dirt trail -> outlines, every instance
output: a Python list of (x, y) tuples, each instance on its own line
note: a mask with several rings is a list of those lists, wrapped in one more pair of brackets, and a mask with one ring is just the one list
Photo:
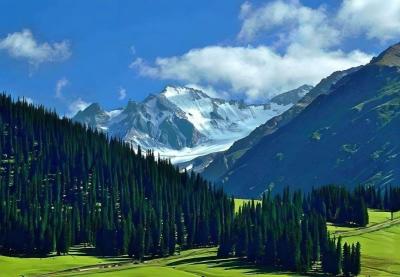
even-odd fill
[(399, 224), (400, 224), (400, 217), (396, 219), (386, 221), (376, 224), (366, 227), (358, 228), (353, 230), (345, 231), (338, 231), (332, 233), (338, 236), (345, 237), (355, 236), (373, 232)]

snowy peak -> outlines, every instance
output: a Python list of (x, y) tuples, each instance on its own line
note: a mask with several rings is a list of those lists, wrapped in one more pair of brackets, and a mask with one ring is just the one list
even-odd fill
[(225, 150), (231, 146), (233, 142), (246, 136), (257, 127), (271, 118), (284, 112), (294, 104), (289, 101), (282, 103), (273, 102), (263, 105), (248, 105), (241, 101), (229, 101), (210, 97), (201, 90), (185, 87), (167, 86), (161, 93), (150, 95), (141, 102), (129, 101), (125, 108), (107, 112), (102, 109), (98, 104), (93, 104), (83, 111), (79, 112), (73, 119), (74, 120), (106, 132), (110, 135), (121, 138), (135, 146), (139, 145), (146, 149), (152, 149), (165, 158), (169, 158), (174, 162), (181, 162), (190, 160), (199, 156)]
[(110, 118), (109, 114), (102, 109), (98, 103), (93, 103), (84, 110), (77, 113), (74, 118), (75, 121), (78, 121), (84, 124), (92, 127), (101, 129), (102, 125), (110, 119)]
[(170, 86), (166, 86), (164, 90), (159, 94), (162, 95), (169, 99), (180, 98), (186, 98), (190, 99), (190, 98), (194, 99), (203, 97), (204, 98), (210, 98), (209, 96), (200, 90), (192, 88), (186, 87), (174, 86), (168, 85)]

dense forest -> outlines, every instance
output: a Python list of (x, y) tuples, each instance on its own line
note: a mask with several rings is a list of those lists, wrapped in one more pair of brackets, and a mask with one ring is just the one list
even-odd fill
[(357, 225), (363, 227), (369, 223), (367, 204), (364, 199), (364, 195), (355, 190), (351, 192), (344, 187), (335, 185), (330, 185), (315, 189), (307, 196), (307, 200), (305, 203), (308, 207), (324, 217), (327, 221), (341, 225)]
[(323, 271), (334, 274), (357, 275), (360, 271), (361, 244), (342, 245), (340, 238), (331, 237), (327, 230), (326, 221), (347, 225), (364, 226), (368, 224), (368, 207), (394, 211), (400, 209), (400, 189), (396, 187), (377, 188), (365, 186), (349, 191), (343, 187), (333, 185), (316, 188), (306, 195), (299, 191), (291, 192), (286, 188), (281, 195), (269, 191), (263, 195), (261, 203), (253, 201), (242, 206), (235, 215), (234, 200), (196, 174), (182, 173), (167, 160), (157, 159), (151, 151), (144, 153), (139, 148), (136, 152), (127, 144), (64, 118), (60, 119), (57, 114), (21, 101), (14, 102), (10, 97), (2, 94), (0, 101), (0, 253), (8, 255), (33, 255), (44, 256), (51, 253), (61, 255), (67, 253), (70, 246), (81, 243), (93, 245), (98, 255), (128, 255), (138, 260), (148, 257), (172, 255), (181, 249), (205, 246), (219, 246), (218, 255), (222, 257), (236, 256), (258, 265), (273, 266), (280, 269), (307, 273), (318, 261)]
[[(283, 195), (277, 195), (273, 196), (269, 193), (264, 195), (261, 203), (252, 202), (241, 207), (230, 228), (225, 229), (219, 250), (219, 255), (223, 257), (232, 256), (243, 257), (249, 261), (260, 265), (271, 266), (291, 271), (306, 272), (310, 270), (313, 264), (320, 261), (324, 272), (335, 274), (347, 271), (355, 275), (359, 273), (360, 267), (360, 245), (346, 245), (342, 247), (340, 239), (330, 238), (327, 230), (326, 219), (327, 211), (323, 213), (317, 209), (325, 203), (315, 201), (314, 196), (320, 193), (328, 192), (329, 195), (334, 195), (337, 190), (333, 185), (314, 192), (310, 195), (305, 197), (300, 192), (290, 193), (288, 189), (284, 190)], [(329, 209), (336, 207), (340, 209), (339, 203), (329, 201), (332, 205)]]
[(342, 244), (340, 237), (331, 237), (327, 230), (327, 221), (340, 225), (363, 227), (369, 223), (368, 208), (387, 210), (392, 212), (400, 210), (400, 187), (389, 187), (358, 186), (352, 191), (348, 191), (345, 187), (337, 185), (329, 185), (313, 189), (309, 194), (303, 194), (299, 191), (291, 193), (288, 188), (284, 189), (282, 195), (278, 194), (272, 196), (271, 190), (264, 194), (261, 202), (252, 201), (240, 208), (230, 227), (225, 228), (226, 232), (222, 236), (219, 252), (220, 257), (236, 256), (244, 258), (253, 263), (266, 266), (272, 266), (282, 269), (300, 272), (306, 272), (312, 269), (313, 265), (320, 263), (322, 271), (334, 275), (343, 274), (347, 276), (359, 274), (361, 269), (361, 245), (357, 243), (350, 245), (346, 243)]
[(0, 150), (1, 156), (0, 181), (0, 253), (12, 254), (44, 255), (54, 251), (59, 254), (66, 253), (71, 245), (84, 242), (94, 245), (99, 255), (115, 255), (128, 254), (142, 260), (144, 255), (168, 255), (174, 253), (177, 245), (182, 248), (206, 245), (217, 245), (224, 227), (233, 219), (233, 200), (229, 199), (221, 190), (213, 188), (197, 175), (182, 173), (168, 161), (155, 158), (152, 153), (142, 154), (140, 150), (136, 153), (126, 144), (115, 139), (109, 139), (105, 135), (71, 122), (68, 118), (60, 119), (56, 113), (47, 111), (42, 107), (36, 107), (20, 101), (14, 103), (10, 97), (3, 94), (0, 98)]

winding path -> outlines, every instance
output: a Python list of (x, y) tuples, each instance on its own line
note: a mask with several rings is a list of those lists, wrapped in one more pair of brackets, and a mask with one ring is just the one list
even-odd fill
[(331, 232), (334, 234), (338, 236), (345, 237), (355, 236), (373, 232), (399, 224), (400, 224), (400, 218), (396, 218), (396, 219), (384, 221), (385, 222), (378, 223), (370, 226), (358, 228), (353, 230), (339, 231)]

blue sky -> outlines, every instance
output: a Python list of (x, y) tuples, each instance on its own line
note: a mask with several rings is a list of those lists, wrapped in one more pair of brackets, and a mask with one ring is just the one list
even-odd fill
[(259, 1), (216, 0), (193, 1), (182, 0), (104, 1), (34, 1), (0, 0), (0, 89), (18, 97), (27, 97), (35, 103), (54, 108), (61, 114), (70, 114), (92, 102), (98, 102), (107, 109), (123, 106), (130, 99), (141, 101), (150, 93), (160, 92), (166, 84), (187, 85), (203, 89), (214, 96), (229, 98), (241, 98), (249, 102), (264, 102), (274, 95), (305, 83), (313, 84), (333, 71), (364, 63), (391, 44), (400, 41), (400, 0), (390, 0), (383, 2), (378, 0), (310, 1)]

